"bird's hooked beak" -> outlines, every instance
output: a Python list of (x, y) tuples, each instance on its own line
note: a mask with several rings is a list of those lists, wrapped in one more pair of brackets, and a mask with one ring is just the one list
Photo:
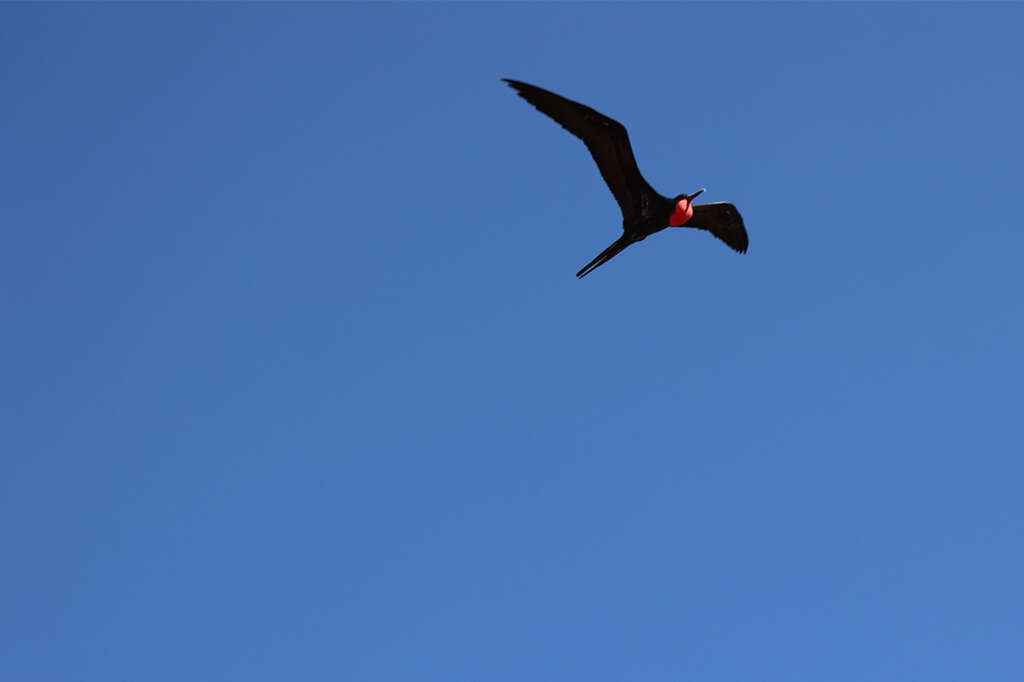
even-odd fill
[(673, 212), (669, 219), (669, 225), (677, 227), (685, 225), (693, 216), (696, 209), (692, 203), (694, 199), (706, 190), (703, 188), (691, 195), (680, 195)]

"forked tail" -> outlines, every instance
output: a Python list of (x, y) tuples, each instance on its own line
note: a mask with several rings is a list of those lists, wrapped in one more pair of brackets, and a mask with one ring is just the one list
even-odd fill
[(579, 278), (582, 278), (612, 258), (628, 246), (632, 241), (627, 239), (625, 234), (603, 251), (575, 275)]

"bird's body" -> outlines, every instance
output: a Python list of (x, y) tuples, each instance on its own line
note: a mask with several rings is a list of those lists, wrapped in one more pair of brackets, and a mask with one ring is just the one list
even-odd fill
[(623, 235), (576, 274), (582, 277), (609, 260), (631, 244), (670, 226), (684, 226), (707, 230), (738, 252), (746, 252), (748, 239), (743, 221), (737, 209), (730, 203), (693, 204), (691, 200), (705, 190), (689, 195), (679, 195), (672, 199), (662, 196), (647, 183), (638, 169), (625, 127), (618, 122), (588, 107), (541, 88), (515, 80), (503, 79), (523, 98), (583, 141), (593, 157), (605, 181), (621, 208)]

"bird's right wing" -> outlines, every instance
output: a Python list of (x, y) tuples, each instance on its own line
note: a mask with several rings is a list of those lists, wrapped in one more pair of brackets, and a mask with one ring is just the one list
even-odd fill
[(547, 115), (584, 142), (596, 162), (602, 176), (621, 208), (625, 222), (634, 222), (647, 215), (649, 206), (655, 206), (658, 195), (650, 186), (639, 171), (629, 140), (626, 128), (618, 122), (586, 106), (539, 87), (511, 79), (502, 79), (538, 110)]
[(685, 223), (685, 227), (693, 227), (708, 230), (716, 237), (738, 252), (746, 253), (749, 242), (742, 216), (732, 203), (721, 202), (695, 205), (693, 217)]

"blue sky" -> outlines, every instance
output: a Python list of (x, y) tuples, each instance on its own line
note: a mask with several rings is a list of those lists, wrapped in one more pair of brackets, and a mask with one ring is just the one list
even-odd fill
[[(1018, 212), (1024, 150), (1024, 6), (963, 4), (715, 5), (6, 4), (0, 7), (0, 177), (3, 451), (0, 468), (0, 678), (7, 680), (842, 680), (1021, 680), (1024, 595), (1022, 227)], [(744, 214), (752, 245), (743, 257), (698, 231), (668, 230), (634, 246), (580, 282), (572, 275), (619, 234), (619, 212), (582, 144), (516, 97), (498, 78), (520, 78), (579, 100), (627, 124), (644, 176), (665, 195), (708, 187), (707, 201), (733, 201)]]

